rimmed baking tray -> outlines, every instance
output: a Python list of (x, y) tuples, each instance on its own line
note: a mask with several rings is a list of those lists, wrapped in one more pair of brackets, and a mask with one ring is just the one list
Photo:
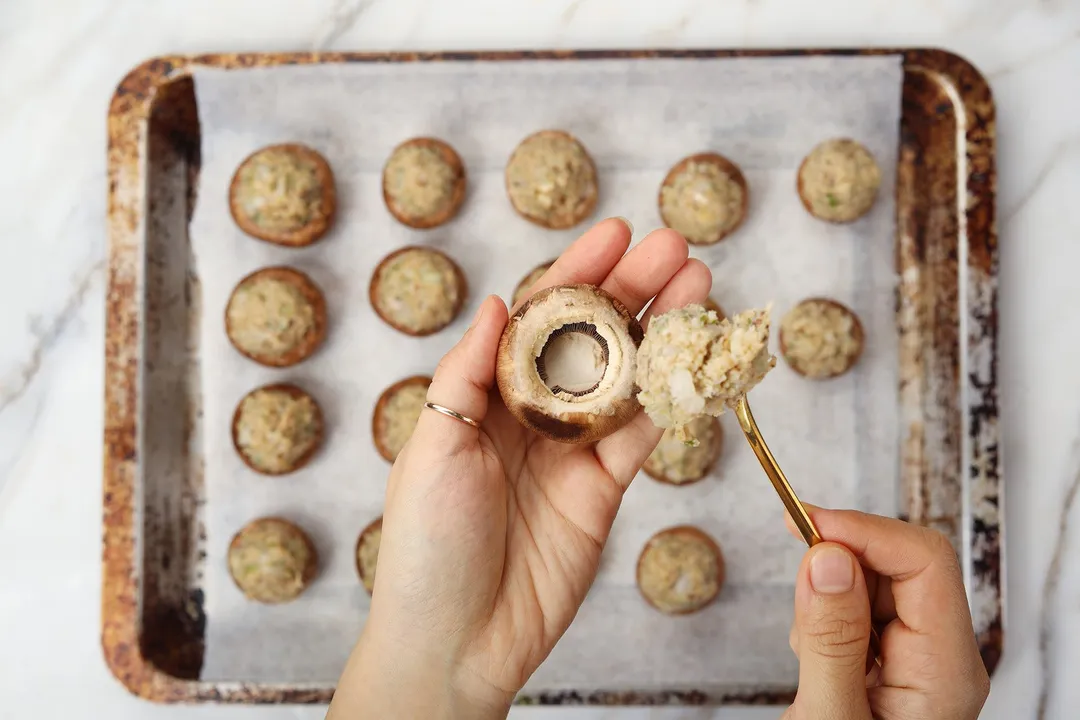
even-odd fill
[[(968, 62), (941, 50), (879, 50), (823, 51), (644, 51), (391, 54), (255, 54), (157, 58), (135, 68), (119, 85), (109, 110), (109, 285), (107, 298), (102, 647), (111, 670), (132, 692), (152, 700), (281, 703), (328, 702), (334, 689), (327, 686), (200, 681), (205, 633), (200, 571), (206, 559), (201, 536), (202, 477), (196, 347), (185, 353), (164, 352), (164, 342), (196, 336), (191, 326), (201, 315), (195, 276), (176, 286), (161, 282), (164, 268), (188, 263), (187, 226), (194, 206), (200, 163), (200, 133), (192, 73), (197, 68), (233, 69), (294, 64), (464, 62), (555, 60), (574, 64), (606, 59), (705, 58), (822, 55), (895, 55), (903, 59), (904, 74), (896, 205), (897, 327), (900, 341), (901, 503), (904, 518), (940, 529), (950, 536), (960, 556), (984, 661), (993, 671), (1002, 650), (1001, 501), (997, 387), (997, 242), (995, 220), (994, 109), (988, 84)], [(624, 705), (653, 704), (779, 703), (791, 699), (794, 689), (749, 685), (724, 691), (584, 688), (522, 695), (519, 703)], [(175, 409), (148, 434), (145, 413), (150, 401)]]

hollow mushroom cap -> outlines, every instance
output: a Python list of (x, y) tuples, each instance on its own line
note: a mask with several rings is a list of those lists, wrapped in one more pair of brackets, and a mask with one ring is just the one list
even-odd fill
[[(640, 409), (635, 382), (636, 354), (644, 334), (640, 325), (625, 306), (606, 291), (592, 285), (561, 285), (536, 292), (510, 319), (499, 344), (496, 374), (497, 383), (505, 405), (520, 423), (548, 439), (565, 443), (583, 443), (596, 442), (629, 423)], [(545, 349), (557, 336), (575, 332), (592, 339), (604, 357), (602, 372), (594, 386), (583, 391), (564, 390), (556, 384), (553, 390), (542, 375), (545, 364)]]

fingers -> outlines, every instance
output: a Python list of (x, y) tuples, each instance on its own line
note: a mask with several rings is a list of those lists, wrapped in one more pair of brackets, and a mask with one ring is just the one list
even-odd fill
[(860, 560), (863, 565), (891, 579), (890, 586), (897, 616), (912, 630), (919, 633), (955, 636), (957, 632), (971, 633), (971, 621), (957, 557), (947, 539), (933, 530), (894, 519), (847, 510), (828, 510), (808, 505), (807, 509), (823, 537), (848, 547)]
[(631, 229), (628, 223), (620, 218), (609, 218), (592, 227), (566, 249), (541, 278), (534, 284), (531, 294), (551, 286), (567, 284), (600, 284), (618, 264), (629, 246), (631, 239)]
[[(897, 614), (891, 587), (891, 578), (880, 574), (875, 571), (864, 566), (863, 570), (871, 602), (871, 614), (873, 623), (885, 624), (897, 618)], [(785, 521), (787, 529), (792, 536), (802, 542), (802, 536), (789, 513), (785, 512)], [(816, 508), (810, 505), (806, 505), (807, 509)]]
[(649, 233), (644, 240), (623, 257), (602, 282), (601, 288), (614, 296), (627, 307), (632, 315), (638, 315), (648, 302), (669, 283), (686, 262), (689, 250), (686, 242), (675, 230), (661, 229)]
[(712, 274), (707, 265), (696, 259), (689, 259), (658, 294), (642, 318), (642, 326), (647, 327), (649, 320), (670, 310), (684, 307), (690, 304), (701, 304), (707, 299), (712, 287)]
[[(490, 295), (481, 305), (470, 327), (461, 340), (440, 361), (427, 394), (428, 401), (445, 407), (481, 423), (487, 412), (489, 392), (494, 382), (497, 349), (502, 332), (508, 320), (506, 307), (500, 298)], [(464, 422), (425, 408), (409, 443), (415, 441), (451, 452), (460, 448), (462, 443), (477, 440), (478, 430)]]
[(799, 686), (796, 702), (800, 717), (831, 718), (838, 720), (870, 720), (871, 716), (866, 690), (866, 661), (870, 632), (869, 598), (861, 569), (853, 554), (842, 545), (826, 542), (809, 549), (801, 565), (796, 586), (795, 618), (796, 632), (792, 643), (798, 654), (800, 667)]
[(611, 435), (600, 440), (595, 447), (594, 451), (599, 462), (609, 473), (620, 488), (625, 491), (647, 458), (655, 448), (663, 431), (655, 427), (650, 419), (643, 411), (639, 411), (631, 422)]
[[(823, 537), (848, 547), (865, 567), (880, 575), (879, 597), (891, 593), (896, 617), (882, 632), (883, 663), (880, 678), (883, 687), (874, 690), (875, 706), (883, 717), (902, 717), (882, 710), (890, 686), (916, 689), (933, 699), (940, 717), (976, 717), (986, 697), (990, 684), (974, 633), (961, 573), (955, 552), (945, 536), (935, 531), (894, 519), (845, 510), (829, 510), (808, 506), (808, 510)], [(890, 652), (898, 652), (896, 659), (890, 659)]]
[[(867, 673), (865, 681), (866, 688), (877, 687), (881, 682), (881, 667), (868, 652), (867, 663)], [(800, 658), (799, 649), (799, 634), (798, 625), (793, 621), (789, 630), (789, 646), (796, 658)]]
[[(656, 427), (644, 412), (640, 412), (631, 423), (598, 443), (595, 451), (600, 462), (612, 475), (618, 485), (625, 490), (656, 445), (662, 434), (662, 430)], [(660, 290), (646, 315), (646, 318), (686, 304), (702, 302), (708, 296), (712, 282), (711, 272), (705, 264), (694, 259), (685, 262)], [(629, 261), (634, 254), (633, 250), (623, 262)], [(650, 241), (646, 239), (639, 248)], [(661, 238), (662, 243), (669, 242)]]
[(892, 588), (891, 578), (879, 574), (872, 570), (864, 569), (864, 574), (867, 578), (867, 583), (870, 593), (872, 618), (875, 623), (884, 624), (898, 618)]
[[(882, 666), (875, 662), (870, 662), (870, 668), (865, 679), (865, 685), (867, 689), (880, 687), (882, 684)], [(873, 706), (873, 702), (871, 698), (871, 706)]]

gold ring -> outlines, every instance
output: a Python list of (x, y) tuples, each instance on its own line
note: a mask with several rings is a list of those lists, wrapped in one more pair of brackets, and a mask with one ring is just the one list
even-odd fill
[(425, 402), (424, 407), (465, 423), (475, 428), (480, 428), (480, 423), (453, 410), (430, 402)]

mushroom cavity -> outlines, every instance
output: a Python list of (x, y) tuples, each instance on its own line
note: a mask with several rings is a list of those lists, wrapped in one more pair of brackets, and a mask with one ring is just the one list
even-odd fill
[(636, 352), (644, 334), (637, 321), (619, 301), (600, 288), (586, 285), (568, 285), (549, 288), (535, 294), (511, 318), (500, 342), (497, 371), (497, 383), (506, 406), (523, 425), (553, 440), (569, 443), (595, 442), (627, 424), (640, 409), (635, 394)]
[(608, 344), (592, 323), (578, 322), (559, 327), (550, 334), (536, 361), (536, 367), (541, 379), (554, 395), (566, 399), (585, 396), (597, 389), (607, 368), (609, 360)]

